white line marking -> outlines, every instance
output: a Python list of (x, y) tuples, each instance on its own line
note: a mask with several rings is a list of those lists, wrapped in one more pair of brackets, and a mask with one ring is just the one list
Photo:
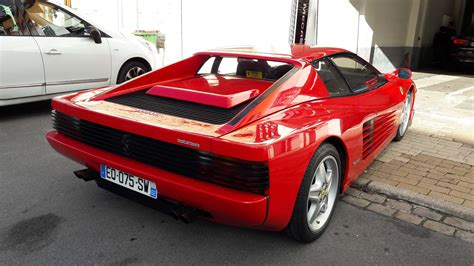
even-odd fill
[(457, 79), (460, 79), (460, 77), (455, 76), (437, 75), (435, 76), (424, 78), (417, 80), (414, 81), (418, 89), (427, 87), (450, 81)]
[(463, 89), (448, 93), (448, 97), (451, 97), (461, 95), (465, 92), (470, 90), (474, 89), (474, 86), (473, 86), (471, 87), (470, 87)]
[(417, 114), (430, 116), (434, 118), (438, 118), (444, 120), (446, 120), (469, 126), (474, 125), (474, 120), (473, 120), (470, 118), (455, 117), (440, 113), (433, 113), (420, 111), (416, 111), (416, 112), (415, 116)]

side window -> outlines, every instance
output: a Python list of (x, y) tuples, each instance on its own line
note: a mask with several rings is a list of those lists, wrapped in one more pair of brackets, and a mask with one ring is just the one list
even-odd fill
[(360, 92), (379, 87), (385, 83), (386, 81), (371, 65), (360, 60), (357, 60), (351, 57), (343, 56), (332, 57), (331, 59), (340, 71), (349, 84), (353, 92)]
[(30, 35), (28, 28), (25, 23), (26, 21), (24, 17), (24, 10), (21, 5), (18, 4), (16, 0), (0, 0), (0, 36), (17, 36)]
[(321, 60), (323, 61), (318, 61), (313, 63), (313, 67), (314, 66), (326, 87), (327, 90), (331, 97), (336, 97), (345, 96), (351, 94), (351, 92), (347, 84), (335, 67), (325, 60)]
[(54, 6), (44, 3), (37, 2), (31, 7), (26, 10), (27, 13), (31, 22), (30, 30), (32, 35), (54, 37), (85, 37), (90, 35), (86, 31), (86, 23), (64, 11)]

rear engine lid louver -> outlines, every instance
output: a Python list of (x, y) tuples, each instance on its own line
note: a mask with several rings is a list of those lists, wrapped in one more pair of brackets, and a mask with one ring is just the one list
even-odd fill
[(251, 100), (242, 103), (231, 108), (224, 108), (212, 106), (191, 102), (168, 98), (147, 94), (148, 89), (146, 89), (109, 98), (104, 100), (106, 101), (127, 106), (157, 113), (164, 114), (197, 121), (217, 125), (226, 124), (249, 104)]

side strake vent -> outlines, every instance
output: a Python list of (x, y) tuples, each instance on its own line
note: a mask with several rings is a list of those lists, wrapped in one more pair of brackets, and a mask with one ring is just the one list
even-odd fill
[(230, 108), (223, 108), (185, 101), (150, 95), (146, 93), (147, 89), (137, 91), (117, 96), (106, 99), (105, 101), (132, 107), (148, 111), (194, 120), (211, 124), (216, 124), (218, 125), (227, 123), (251, 102), (251, 100)]
[(391, 112), (386, 114), (379, 116), (374, 119), (368, 121), (363, 124), (363, 159), (365, 159), (383, 143), (386, 139), (393, 131), (395, 127), (395, 112)]
[(213, 154), (161, 141), (119, 130), (97, 124), (58, 112), (53, 110), (52, 115), (54, 127), (59, 133), (74, 139), (82, 143), (134, 160), (141, 162), (178, 174), (191, 178), (205, 181), (240, 190), (254, 193), (263, 194), (269, 185), (269, 170), (266, 163), (240, 160), (232, 158), (218, 156)]
[(366, 122), (365, 122), (363, 126), (363, 159), (364, 159), (369, 155), (372, 150), (373, 142), (373, 141), (374, 121), (375, 120), (370, 120)]

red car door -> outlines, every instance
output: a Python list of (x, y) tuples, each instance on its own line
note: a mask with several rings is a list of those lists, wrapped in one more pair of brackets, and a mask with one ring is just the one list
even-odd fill
[(361, 118), (361, 123), (357, 129), (360, 133), (360, 148), (359, 157), (354, 161), (358, 166), (357, 168), (365, 169), (383, 149), (395, 136), (398, 124), (400, 104), (403, 102), (403, 95), (399, 87), (393, 82), (388, 80), (378, 71), (372, 66), (360, 58), (352, 54), (344, 54), (331, 57), (330, 60), (337, 68), (348, 84), (354, 97), (352, 98), (357, 102), (355, 106)]

